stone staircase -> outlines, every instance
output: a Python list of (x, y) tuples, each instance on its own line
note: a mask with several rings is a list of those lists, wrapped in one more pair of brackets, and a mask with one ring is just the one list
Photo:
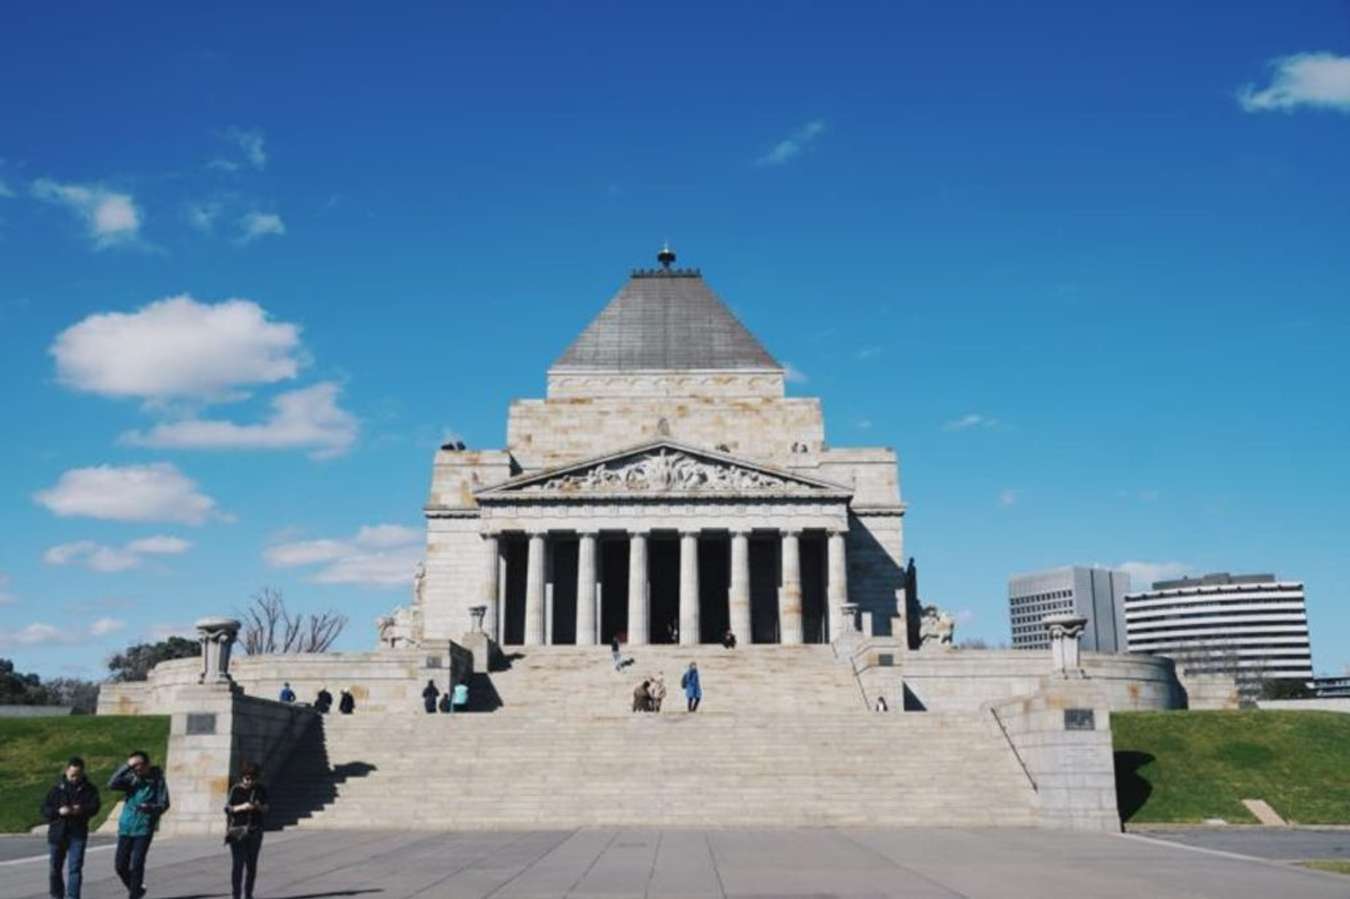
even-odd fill
[[(615, 825), (666, 826), (934, 825), (1030, 825), (1036, 823), (1036, 794), (994, 722), (976, 714), (876, 713), (868, 711), (847, 663), (835, 662), (829, 647), (756, 647), (737, 649), (634, 647), (635, 664), (616, 674), (604, 648), (534, 647), (491, 676), (497, 710), (487, 713), (328, 716), (306, 734), (281, 778), (273, 778), (272, 826), (334, 829), (395, 828), (420, 829), (528, 828)], [(670, 694), (661, 715), (628, 712), (633, 686), (650, 670), (664, 671)], [(692, 654), (703, 673), (705, 700), (700, 712), (687, 714), (677, 681)]]
[(616, 673), (608, 647), (508, 647), (503, 651), (510, 667), (473, 680), (470, 691), (471, 709), (579, 714), (631, 711), (633, 690), (647, 677), (662, 674), (668, 691), (662, 714), (684, 713), (685, 703), (679, 680), (691, 661), (698, 665), (704, 696), (702, 710), (771, 711), (798, 715), (809, 709), (863, 710), (867, 704), (848, 663), (836, 660), (831, 647), (823, 645), (756, 645), (729, 651), (717, 646), (682, 647), (669, 645), (623, 647), (624, 667)]

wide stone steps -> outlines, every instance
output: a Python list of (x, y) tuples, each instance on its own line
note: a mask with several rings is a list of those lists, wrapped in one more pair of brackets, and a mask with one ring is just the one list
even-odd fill
[(571, 713), (615, 711), (631, 708), (633, 689), (647, 677), (662, 674), (668, 693), (663, 711), (683, 710), (684, 698), (679, 682), (690, 661), (695, 661), (700, 671), (705, 709), (800, 711), (804, 708), (859, 709), (865, 703), (849, 664), (836, 660), (829, 645), (784, 646), (760, 644), (728, 651), (718, 646), (623, 646), (622, 657), (632, 662), (616, 672), (607, 647), (506, 647), (503, 652), (511, 667), (478, 679), (471, 688), (473, 707)]
[(329, 717), (312, 733), (274, 789), (273, 824), (336, 829), (377, 826), (432, 829), (607, 825), (705, 826), (711, 824), (773, 825), (918, 824), (1031, 824), (1034, 819), (1034, 793), (993, 723), (974, 715), (878, 714), (863, 711), (860, 702), (848, 711), (806, 703), (788, 714), (774, 710), (685, 712), (654, 714), (537, 712), (505, 708), (492, 714)]

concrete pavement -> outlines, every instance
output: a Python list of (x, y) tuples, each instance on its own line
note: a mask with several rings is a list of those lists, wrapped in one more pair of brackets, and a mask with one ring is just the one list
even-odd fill
[[(486, 897), (781, 897), (785, 899), (916, 897), (986, 897), (1038, 899), (1048, 896), (1120, 897), (1343, 898), (1350, 894), (1350, 878), (1114, 835), (1010, 829), (715, 829), (661, 830), (596, 828), (565, 831), (413, 832), (288, 832), (267, 834), (260, 867), (258, 899), (312, 899), (363, 896), (379, 899)], [(228, 897), (229, 855), (218, 839), (163, 839), (152, 847), (147, 877), (150, 899)], [(0, 899), (45, 896), (45, 863), (38, 861), (0, 865)], [(111, 899), (125, 894), (111, 871), (111, 853), (92, 854), (86, 867), (85, 899)]]

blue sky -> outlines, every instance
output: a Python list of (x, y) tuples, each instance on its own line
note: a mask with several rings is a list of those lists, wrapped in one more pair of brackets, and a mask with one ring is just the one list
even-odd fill
[(0, 653), (44, 674), (97, 674), (110, 650), (241, 605), (263, 584), (278, 587), (298, 610), (338, 608), (354, 619), (341, 645), (366, 648), (374, 616), (405, 600), (434, 447), (449, 434), (476, 446), (501, 446), (510, 398), (543, 395), (546, 366), (666, 238), (796, 374), (790, 392), (823, 397), (831, 443), (892, 445), (901, 455), (907, 552), (917, 556), (925, 599), (961, 612), (958, 636), (1007, 640), (1006, 579), (1011, 573), (1073, 562), (1132, 563), (1136, 574), (1260, 570), (1306, 581), (1315, 668), (1334, 673), (1350, 663), (1350, 593), (1344, 573), (1350, 272), (1350, 12), (1327, 4), (1068, 4), (1031, 10), (998, 4), (589, 5), (493, 4), (490, 11), (327, 5), (322, 14), (264, 6), (4, 11), (0, 37), (0, 363), (7, 426), (0, 453)]

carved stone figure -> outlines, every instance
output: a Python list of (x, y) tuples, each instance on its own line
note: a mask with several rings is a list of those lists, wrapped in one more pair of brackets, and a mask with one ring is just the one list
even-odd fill
[(920, 642), (920, 649), (929, 649), (941, 647), (950, 647), (953, 643), (955, 627), (955, 621), (949, 614), (934, 605), (923, 606), (919, 632)]
[(425, 564), (419, 562), (413, 576), (412, 584), (413, 602), (411, 606), (398, 606), (391, 614), (377, 617), (375, 621), (378, 633), (378, 641), (381, 648), (409, 648), (421, 645), (423, 634), (422, 629), (426, 575)]
[(678, 451), (670, 452), (663, 449), (639, 458), (598, 465), (582, 473), (560, 476), (528, 489), (563, 493), (589, 491), (670, 492), (779, 490), (792, 486), (782, 479), (755, 470), (728, 464), (707, 462)]

